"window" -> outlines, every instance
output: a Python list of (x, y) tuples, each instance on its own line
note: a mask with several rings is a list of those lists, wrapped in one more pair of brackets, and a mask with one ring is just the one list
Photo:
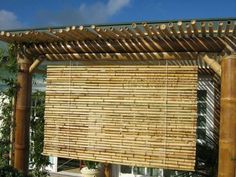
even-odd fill
[(122, 165), (121, 167), (120, 165), (120, 172), (119, 176), (122, 177), (158, 177), (163, 175), (163, 170), (161, 169), (148, 168), (142, 167), (136, 167), (126, 166)]
[(205, 90), (198, 90), (197, 94), (198, 102), (198, 112), (197, 129), (197, 137), (198, 141), (200, 141), (204, 142), (206, 138), (206, 121), (207, 105), (206, 101), (207, 97), (207, 91)]

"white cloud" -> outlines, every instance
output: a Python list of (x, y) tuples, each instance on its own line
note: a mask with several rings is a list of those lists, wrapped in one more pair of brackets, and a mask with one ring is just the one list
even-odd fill
[(114, 15), (130, 3), (130, 0), (108, 0), (108, 2), (107, 3), (103, 3), (99, 2), (91, 5), (82, 4), (79, 9), (80, 14), (84, 16), (86, 15), (88, 17), (88, 21), (91, 22), (103, 22), (107, 20), (110, 17)]
[(88, 4), (84, 3), (79, 6), (80, 7), (66, 9), (54, 12), (41, 12), (38, 17), (38, 18), (40, 25), (66, 25), (79, 24), (94, 23), (98, 23), (107, 22), (109, 18), (118, 13), (118, 12), (129, 4), (131, 0), (109, 0), (105, 3), (100, 1), (98, 1), (92, 4)]
[(1, 31), (3, 29), (12, 29), (22, 27), (22, 25), (18, 20), (16, 15), (12, 12), (5, 10), (0, 10), (0, 27)]
[(107, 11), (108, 15), (113, 15), (119, 11), (121, 9), (126, 6), (130, 3), (130, 0), (109, 0), (106, 6), (107, 6)]

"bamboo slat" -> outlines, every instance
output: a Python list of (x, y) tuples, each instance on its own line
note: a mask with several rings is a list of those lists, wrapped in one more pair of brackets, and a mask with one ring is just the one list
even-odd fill
[(225, 35), (228, 35), (230, 30), (231, 25), (231, 21), (228, 21), (226, 25), (225, 31)]
[(205, 22), (201, 22), (201, 31), (202, 37), (206, 37), (206, 23)]
[(197, 106), (196, 102), (197, 76), (197, 68), (194, 66), (185, 66), (129, 65), (77, 66), (56, 65), (48, 66), (45, 111), (45, 137), (44, 154), (77, 159), (90, 160), (102, 162), (129, 165), (184, 170), (194, 170), (196, 145), (196, 126)]
[(192, 26), (194, 31), (194, 34), (197, 38), (199, 34), (196, 20), (192, 20), (191, 23)]
[(212, 38), (214, 35), (214, 23), (210, 22), (208, 24), (209, 32), (209, 34)]
[(224, 24), (223, 22), (219, 22), (218, 27), (218, 36), (221, 36), (222, 35), (222, 31)]
[(175, 27), (173, 23), (169, 23), (168, 26), (169, 28), (172, 32), (173, 37), (178, 37), (178, 34)]
[(236, 22), (234, 22), (233, 27), (232, 35), (236, 35)]
[(183, 24), (182, 21), (179, 21), (177, 24), (181, 37), (185, 37), (185, 33), (183, 28)]

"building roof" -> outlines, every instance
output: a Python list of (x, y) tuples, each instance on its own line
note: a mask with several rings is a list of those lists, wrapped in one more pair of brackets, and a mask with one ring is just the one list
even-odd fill
[[(144, 58), (142, 59), (153, 58), (176, 58), (176, 52), (180, 53), (184, 53), (184, 57), (191, 58), (195, 58), (197, 54), (201, 52), (218, 53), (235, 51), (236, 47), (236, 18), (230, 18), (228, 19), (213, 19), (174, 21), (170, 21), (118, 24), (77, 26), (53, 27), (34, 29), (30, 29), (10, 31), (1, 31), (0, 36), (0, 40), (10, 43), (15, 43), (24, 48), (27, 53), (35, 56), (40, 55), (44, 55), (49, 60), (58, 60), (105, 59), (111, 58), (115, 59)], [(167, 52), (166, 54), (160, 53), (162, 52)]]

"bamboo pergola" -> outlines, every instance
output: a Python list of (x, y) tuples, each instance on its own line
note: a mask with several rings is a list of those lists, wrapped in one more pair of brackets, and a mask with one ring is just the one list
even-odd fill
[(17, 94), (16, 108), (15, 151), (15, 162), (14, 166), (25, 173), (28, 171), (29, 117), (32, 73), (38, 72), (37, 67), (42, 61), (46, 60), (53, 63), (64, 62), (80, 62), (81, 64), (88, 65), (98, 64), (102, 62), (109, 63), (126, 62), (153, 63), (166, 61), (174, 63), (183, 62), (184, 65), (197, 65), (201, 68), (210, 68), (221, 77), (221, 108), (220, 131), (219, 154), (219, 164), (218, 177), (235, 177), (236, 141), (236, 101), (236, 84), (234, 83), (236, 78), (236, 57), (235, 53), (236, 45), (236, 19), (207, 19), (205, 20), (166, 21), (160, 22), (150, 22), (123, 24), (101, 25), (81, 26), (55, 27), (40, 29), (31, 29), (7, 31), (1, 31), (0, 36), (0, 40), (10, 43), (14, 43), (18, 48), (17, 60), (19, 65), (18, 79), (19, 88)]

